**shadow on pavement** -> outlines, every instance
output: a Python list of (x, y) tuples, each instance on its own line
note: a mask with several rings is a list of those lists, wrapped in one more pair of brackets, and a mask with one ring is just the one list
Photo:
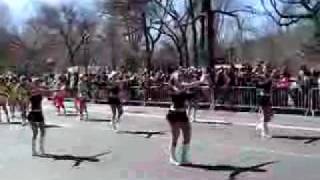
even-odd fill
[(147, 112), (143, 111), (129, 111), (129, 113), (138, 114), (143, 114)]
[(63, 155), (50, 154), (38, 155), (38, 157), (43, 158), (49, 158), (55, 160), (70, 161), (74, 161), (73, 167), (77, 167), (81, 165), (80, 164), (86, 161), (89, 162), (97, 162), (101, 161), (97, 158), (111, 153), (111, 151), (107, 151), (96, 155), (90, 156), (76, 156), (67, 154)]
[(164, 135), (166, 134), (165, 131), (119, 131), (118, 134), (124, 134), (139, 135), (146, 135), (145, 138), (150, 138), (154, 135)]
[(5, 122), (7, 121), (3, 122), (1, 120), (0, 125), (20, 125), (23, 123), (21, 122)]
[(91, 118), (88, 119), (84, 121), (91, 122), (111, 122), (111, 120), (109, 119), (89, 119)]
[(62, 128), (64, 126), (50, 124), (46, 124), (45, 127), (46, 128)]
[(23, 123), (21, 122), (11, 122), (7, 124), (17, 125), (21, 125)]
[(75, 117), (80, 115), (77, 113), (66, 112), (68, 113), (59, 115), (57, 116), (66, 117)]
[(280, 136), (272, 136), (272, 138), (279, 139), (285, 139), (294, 140), (301, 141), (305, 141), (304, 144), (310, 144), (312, 143), (320, 140), (320, 136), (292, 136), (286, 135), (282, 135)]
[(263, 169), (261, 169), (262, 167), (276, 163), (278, 162), (276, 161), (270, 161), (272, 162), (267, 162), (259, 164), (252, 166), (247, 167), (243, 167), (228, 165), (219, 165), (211, 166), (213, 165), (195, 164), (191, 164), (183, 165), (183, 167), (193, 168), (200, 169), (208, 171), (231, 171), (231, 173), (229, 176), (229, 180), (235, 180), (237, 176), (241, 174), (241, 173), (250, 172), (267, 172), (267, 170)]
[(233, 123), (227, 122), (201, 122), (197, 121), (193, 123), (202, 124), (207, 124), (220, 125), (224, 125), (229, 126), (233, 125)]

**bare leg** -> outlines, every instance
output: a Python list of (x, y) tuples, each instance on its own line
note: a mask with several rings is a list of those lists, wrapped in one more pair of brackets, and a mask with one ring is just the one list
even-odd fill
[(269, 138), (271, 137), (269, 133), (269, 129), (268, 124), (270, 122), (272, 114), (272, 110), (271, 107), (267, 106), (262, 108), (263, 114), (263, 120), (262, 129), (261, 136), (264, 138)]
[(195, 122), (196, 121), (197, 107), (196, 105), (193, 109), (192, 120), (192, 122)]
[(36, 141), (38, 133), (38, 125), (36, 123), (32, 122), (31, 121), (31, 126), (33, 134), (32, 139), (32, 155), (35, 156), (37, 155), (36, 146)]
[(15, 109), (16, 103), (13, 101), (12, 100), (9, 104), (10, 112), (12, 120), (14, 117), (15, 119)]
[(84, 111), (86, 115), (86, 119), (87, 121), (89, 117), (88, 113), (87, 104), (86, 105), (87, 102), (85, 100), (84, 105)]
[(116, 123), (116, 119), (117, 109), (115, 105), (111, 104), (110, 106), (112, 111), (112, 117), (111, 121), (112, 129), (116, 131), (117, 130)]
[(187, 104), (187, 115), (189, 118), (190, 119), (192, 112), (192, 108), (191, 101), (188, 101)]
[(27, 103), (23, 102), (21, 102), (20, 104), (21, 116), (22, 120), (22, 124), (24, 127), (27, 123)]
[(182, 130), (183, 138), (182, 154), (181, 163), (186, 164), (186, 163), (190, 163), (189, 156), (190, 147), (191, 135), (191, 124), (188, 122), (181, 122), (179, 123)]
[(8, 110), (6, 105), (2, 105), (4, 111), (6, 115), (7, 121), (9, 124), (10, 122), (10, 118)]
[(46, 133), (45, 128), (45, 124), (46, 123), (43, 122), (39, 123), (40, 133), (40, 152), (42, 155), (45, 154), (45, 150), (44, 146), (45, 142), (45, 137)]
[(83, 115), (85, 108), (84, 110), (85, 106), (84, 108), (85, 105), (83, 101), (85, 100), (81, 99), (80, 102), (80, 120), (83, 120), (84, 116), (83, 118), (84, 115)]
[(120, 119), (123, 114), (123, 107), (120, 103), (120, 105), (117, 105), (117, 110), (118, 112), (117, 123), (121, 122), (120, 121)]
[(169, 148), (170, 155), (169, 160), (170, 163), (174, 165), (179, 165), (181, 164), (177, 161), (176, 154), (176, 149), (178, 141), (179, 136), (180, 134), (180, 130), (178, 124), (179, 123), (170, 123), (171, 133), (172, 136), (171, 141)]

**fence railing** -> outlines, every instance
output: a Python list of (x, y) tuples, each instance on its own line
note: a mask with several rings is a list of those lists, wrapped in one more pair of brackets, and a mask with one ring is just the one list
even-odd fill
[[(244, 108), (257, 109), (257, 89), (254, 87), (229, 87), (209, 88), (207, 85), (200, 88), (197, 99), (200, 104), (209, 105), (214, 108), (217, 107), (231, 107)], [(273, 108), (287, 110), (296, 110), (303, 111), (306, 113), (312, 113), (314, 116), (316, 112), (320, 112), (320, 88), (315, 88), (307, 90), (303, 90), (298, 88), (294, 89), (286, 88), (277, 88), (272, 90), (271, 99)], [(122, 91), (120, 95), (125, 102), (137, 102), (144, 105), (153, 104), (170, 104), (169, 85), (162, 85), (160, 86), (152, 86), (148, 88), (144, 88), (139, 86), (130, 87), (129, 89)], [(98, 101), (107, 101), (108, 93), (107, 88), (97, 90), (93, 98)]]

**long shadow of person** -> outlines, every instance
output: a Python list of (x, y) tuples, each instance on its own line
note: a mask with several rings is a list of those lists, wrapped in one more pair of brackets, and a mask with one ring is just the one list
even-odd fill
[(276, 163), (278, 162), (276, 161), (270, 161), (272, 162), (267, 162), (247, 167), (234, 166), (230, 165), (214, 165), (216, 166), (201, 164), (189, 164), (183, 165), (183, 167), (194, 168), (200, 169), (208, 171), (231, 171), (231, 173), (229, 176), (229, 180), (235, 180), (237, 176), (241, 174), (241, 173), (250, 172), (267, 172), (267, 170), (263, 169), (261, 169), (262, 167)]
[(49, 158), (55, 160), (72, 161), (74, 161), (74, 163), (72, 167), (76, 167), (80, 166), (80, 164), (86, 161), (89, 162), (97, 162), (101, 161), (97, 158), (111, 153), (111, 151), (107, 151), (107, 152), (100, 153), (92, 156), (77, 156), (68, 154), (60, 155), (54, 154), (50, 154), (38, 155), (38, 157), (43, 158)]
[(145, 135), (145, 138), (150, 138), (154, 135), (165, 135), (165, 131), (119, 131), (118, 134), (124, 134), (139, 135)]
[(109, 119), (96, 119), (90, 118), (85, 121), (90, 122), (111, 122), (111, 120)]
[[(52, 124), (45, 124), (45, 128), (62, 128), (63, 126)], [(20, 125), (23, 123), (21, 122), (11, 122), (7, 123), (9, 122), (3, 122), (5, 123), (0, 123), (0, 124), (5, 125)]]
[(305, 141), (304, 144), (310, 144), (312, 143), (320, 140), (320, 136), (294, 136), (284, 135), (280, 135), (278, 136), (272, 136), (272, 138), (279, 139), (285, 139), (294, 140), (301, 141)]
[(47, 124), (46, 123), (45, 128), (62, 128), (62, 126), (58, 125), (51, 124)]
[(215, 125), (222, 125), (229, 126), (233, 125), (233, 123), (227, 122), (203, 122), (197, 121), (193, 123), (202, 124), (207, 124), (212, 125), (210, 124)]

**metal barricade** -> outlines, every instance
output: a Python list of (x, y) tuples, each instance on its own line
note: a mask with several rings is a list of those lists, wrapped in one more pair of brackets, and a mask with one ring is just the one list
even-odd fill
[(133, 103), (144, 103), (145, 99), (144, 96), (145, 98), (145, 91), (142, 87), (138, 86), (131, 86), (130, 88), (129, 86), (128, 95), (128, 102)]
[(200, 98), (199, 101), (200, 105), (209, 105), (211, 107), (213, 101), (211, 100), (213, 99), (212, 96), (213, 98), (212, 93), (213, 93), (212, 89), (208, 86), (201, 86), (199, 97)]
[(272, 102), (273, 108), (283, 109), (302, 110), (308, 109), (309, 105), (309, 103), (308, 92), (304, 92), (299, 89), (279, 88), (277, 88), (272, 90)]
[(311, 91), (310, 103), (311, 107), (310, 109), (311, 109), (312, 116), (315, 116), (315, 113), (320, 111), (320, 89), (318, 88), (313, 88)]
[(169, 86), (167, 85), (163, 85), (159, 86), (152, 86), (148, 88), (145, 88), (145, 95), (144, 100), (145, 98), (145, 103), (150, 104), (164, 104), (162, 103), (167, 104), (170, 102), (169, 90)]
[(257, 105), (256, 88), (252, 87), (216, 87), (214, 90), (214, 106), (232, 107), (243, 108), (251, 108), (255, 109)]
[[(202, 86), (198, 96), (198, 102), (202, 105), (210, 105), (211, 108), (221, 107), (248, 108), (252, 110), (257, 110), (257, 99), (258, 101), (257, 91), (255, 87), (225, 87), (211, 88), (207, 86)], [(284, 110), (302, 110), (307, 113), (311, 111), (313, 116), (316, 112), (320, 111), (320, 89), (318, 88), (310, 89), (309, 91), (298, 89), (281, 88), (277, 88), (272, 90), (271, 99), (273, 108)], [(165, 85), (153, 86), (146, 88), (139, 86), (135, 86), (129, 87), (128, 92), (128, 103), (137, 103), (147, 105), (156, 105), (169, 104), (171, 100), (169, 93), (169, 87), (166, 83)], [(107, 97), (108, 93), (107, 89), (99, 90), (98, 100), (107, 101)]]

